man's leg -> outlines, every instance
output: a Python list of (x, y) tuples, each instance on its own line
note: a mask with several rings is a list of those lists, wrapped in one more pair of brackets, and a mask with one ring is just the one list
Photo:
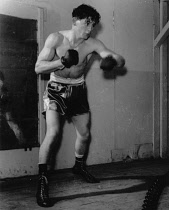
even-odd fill
[(89, 142), (90, 128), (90, 116), (89, 112), (84, 114), (72, 117), (72, 120), (76, 130), (77, 137), (75, 145), (75, 152), (76, 160), (75, 164), (73, 168), (73, 173), (81, 175), (87, 182), (92, 183), (98, 183), (99, 181), (89, 173), (86, 169), (84, 158)]
[(60, 115), (56, 112), (52, 110), (47, 110), (46, 113), (46, 121), (47, 129), (45, 138), (40, 147), (39, 156), (39, 175), (37, 192), (36, 196), (38, 205), (43, 207), (47, 207), (51, 206), (50, 199), (49, 201), (48, 188), (47, 169), (47, 165), (49, 160), (52, 148), (54, 143), (56, 143), (60, 128)]

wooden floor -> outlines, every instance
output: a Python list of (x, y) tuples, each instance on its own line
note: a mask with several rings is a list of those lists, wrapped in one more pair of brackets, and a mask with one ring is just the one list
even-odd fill
[[(92, 166), (88, 166), (88, 170), (97, 177), (100, 178), (101, 182), (97, 184), (92, 184), (86, 183), (78, 177), (76, 177), (71, 173), (71, 169), (60, 170), (50, 174), (50, 196), (54, 205), (46, 209), (55, 210), (137, 210), (141, 209), (147, 190), (157, 175), (162, 175), (169, 170), (169, 160), (148, 160), (146, 161), (136, 161), (124, 163), (115, 163)], [(45, 209), (38, 206), (35, 200), (37, 176), (25, 177), (9, 179), (0, 180), (0, 210), (34, 210)], [(169, 186), (166, 186), (160, 198), (159, 203), (158, 210), (169, 210)]]

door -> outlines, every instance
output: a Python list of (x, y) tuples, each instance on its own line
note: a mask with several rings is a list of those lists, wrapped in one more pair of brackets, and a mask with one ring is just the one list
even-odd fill
[(37, 55), (42, 45), (43, 37), (43, 10), (39, 8), (10, 0), (1, 2), (0, 13), (0, 178), (7, 177), (21, 176), (31, 174), (36, 174), (37, 172), (39, 142), (41, 134), (39, 131), (41, 124), (39, 112), (41, 108), (41, 104), (39, 104), (39, 98), (42, 94), (39, 92), (41, 84), (41, 79), (38, 78), (34, 70), (35, 63), (37, 59)]

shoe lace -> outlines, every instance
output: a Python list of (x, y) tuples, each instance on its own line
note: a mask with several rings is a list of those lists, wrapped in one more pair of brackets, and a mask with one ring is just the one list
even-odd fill
[(48, 181), (46, 177), (47, 176), (42, 175), (39, 179), (40, 185), (40, 193), (42, 198), (43, 196), (43, 199), (47, 199), (49, 197), (48, 194)]

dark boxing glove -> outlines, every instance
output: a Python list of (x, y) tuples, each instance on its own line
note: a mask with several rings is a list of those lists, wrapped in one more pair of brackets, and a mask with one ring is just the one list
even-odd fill
[(103, 57), (100, 64), (100, 68), (105, 71), (107, 71), (112, 70), (116, 65), (117, 67), (117, 61), (110, 55), (108, 56), (104, 58)]
[(79, 60), (78, 52), (76, 50), (70, 49), (66, 52), (65, 56), (62, 56), (61, 58), (61, 62), (66, 68), (70, 68), (71, 66), (76, 65), (78, 64)]

